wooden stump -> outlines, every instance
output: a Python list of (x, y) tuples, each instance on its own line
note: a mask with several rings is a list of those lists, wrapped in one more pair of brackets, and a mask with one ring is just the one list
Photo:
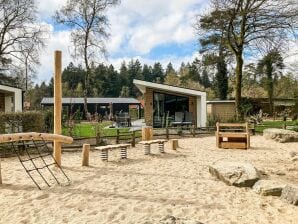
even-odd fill
[(168, 142), (170, 143), (170, 148), (171, 150), (175, 150), (179, 147), (178, 143), (178, 139), (172, 139)]
[(90, 144), (83, 144), (82, 155), (82, 166), (89, 166), (89, 158)]
[(149, 126), (145, 126), (147, 127), (142, 127), (142, 141), (146, 141), (154, 139), (153, 138), (153, 128)]

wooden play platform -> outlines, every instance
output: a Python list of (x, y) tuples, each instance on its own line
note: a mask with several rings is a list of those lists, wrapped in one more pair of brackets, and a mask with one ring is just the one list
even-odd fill
[(249, 149), (250, 147), (250, 135), (249, 130), (248, 123), (217, 123), (216, 126), (217, 126), (216, 135), (216, 143), (217, 147), (221, 148), (240, 149)]

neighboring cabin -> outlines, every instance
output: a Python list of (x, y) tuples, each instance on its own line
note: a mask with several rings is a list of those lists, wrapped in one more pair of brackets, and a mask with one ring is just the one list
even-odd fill
[[(212, 101), (207, 101), (207, 113), (209, 117), (213, 118), (218, 119), (222, 122), (226, 122), (231, 121), (235, 119), (235, 100), (214, 100)], [(290, 98), (289, 99), (283, 98), (274, 98), (273, 101), (274, 114), (280, 114), (286, 109), (288, 109), (293, 112), (292, 110), (295, 104), (295, 100), (297, 100), (298, 99)], [(255, 114), (259, 112), (261, 108), (264, 114), (265, 113), (269, 114), (269, 107), (268, 98), (249, 98), (248, 100), (252, 107), (251, 110), (251, 114)]]
[(7, 85), (4, 85), (0, 84), (0, 112), (22, 112), (23, 104), (23, 92), (21, 88), (18, 88)]

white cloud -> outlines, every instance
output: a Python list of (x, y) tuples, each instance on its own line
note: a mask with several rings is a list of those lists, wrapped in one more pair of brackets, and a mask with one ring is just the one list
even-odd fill
[(37, 3), (37, 10), (40, 18), (49, 18), (53, 16), (55, 11), (59, 9), (59, 8), (65, 4), (66, 0), (38, 0)]
[[(170, 1), (150, 0), (151, 1), (141, 0), (137, 1), (131, 0), (124, 0), (121, 5), (113, 9), (109, 12), (109, 16), (111, 25), (111, 30), (112, 36), (117, 30), (117, 38), (122, 40), (122, 44), (118, 41), (113, 44), (113, 40), (108, 46), (108, 50), (112, 52), (117, 52), (126, 42), (128, 46), (128, 50), (143, 55), (149, 53), (153, 48), (166, 43), (183, 43), (189, 41), (193, 41), (196, 37), (193, 30), (194, 18), (200, 9), (198, 6), (199, 3), (203, 4), (204, 1), (192, 0), (174, 0)], [(124, 13), (125, 17), (122, 16)]]
[[(121, 4), (108, 10), (108, 14), (110, 25), (109, 33), (111, 34), (110, 38), (107, 42), (107, 49), (109, 54), (114, 57), (109, 60), (113, 63), (116, 63), (115, 67), (118, 68), (123, 60), (129, 61), (131, 57), (138, 58), (145, 63), (152, 64), (156, 61), (160, 61), (165, 66), (170, 60), (175, 65), (180, 65), (182, 61), (187, 61), (193, 56), (181, 57), (173, 55), (161, 55), (157, 56), (156, 60), (150, 60), (146, 55), (154, 48), (164, 44), (183, 44), (192, 41), (196, 38), (192, 27), (195, 14), (199, 11), (198, 4), (203, 4), (204, 0), (174, 0), (170, 1), (150, 0), (122, 0)], [(71, 47), (70, 36), (70, 31), (60, 31), (54, 30), (53, 26), (49, 25), (52, 31), (47, 42), (47, 47), (41, 54), (41, 64), (38, 75), (38, 82), (48, 80), (52, 77), (53, 69), (53, 56), (55, 49), (63, 50), (63, 66), (66, 66), (72, 60), (69, 49)], [(65, 4), (66, 0), (38, 0), (38, 9), (41, 20), (49, 20), (53, 15), (55, 11)]]
[(38, 69), (37, 82), (39, 83), (43, 81), (48, 81), (53, 77), (54, 67), (54, 54), (55, 50), (58, 50), (62, 51), (62, 62), (63, 67), (66, 67), (72, 60), (69, 49), (70, 43), (70, 32), (68, 31), (64, 31), (54, 32), (54, 29), (52, 25), (48, 24), (50, 31), (49, 37), (46, 44), (46, 48), (42, 51), (41, 52), (40, 59), (41, 65)]

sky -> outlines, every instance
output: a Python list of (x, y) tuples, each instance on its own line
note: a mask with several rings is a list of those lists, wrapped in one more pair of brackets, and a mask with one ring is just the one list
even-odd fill
[[(109, 20), (109, 30), (110, 37), (106, 44), (108, 55), (104, 62), (108, 64), (113, 64), (117, 70), (123, 61), (129, 61), (132, 59), (137, 59), (142, 63), (152, 64), (156, 62), (161, 62), (164, 67), (171, 61), (176, 69), (183, 62), (191, 62), (198, 54), (199, 47), (194, 27), (196, 15), (206, 10), (208, 4), (208, 0), (173, 0), (169, 1), (161, 0), (122, 0), (120, 5), (111, 8), (106, 12)], [(71, 45), (70, 36), (71, 30), (63, 26), (55, 24), (52, 18), (55, 11), (65, 4), (66, 0), (37, 0), (37, 8), (39, 21), (48, 27), (50, 32), (46, 44), (46, 48), (41, 51), (40, 59), (41, 63), (38, 69), (36, 82), (49, 81), (53, 75), (54, 62), (53, 59), (55, 50), (61, 50), (63, 56), (62, 63), (65, 68), (70, 62), (79, 63), (71, 57)], [(298, 52), (298, 47), (296, 43), (291, 49)], [(293, 60), (291, 57), (286, 60)]]
[[(122, 0), (120, 5), (114, 6), (107, 11), (109, 22), (109, 30), (110, 37), (106, 44), (108, 55), (107, 59), (103, 59), (105, 63), (113, 64), (117, 70), (123, 61), (129, 61), (132, 59), (137, 59), (142, 63), (152, 64), (156, 62), (161, 62), (164, 67), (170, 62), (177, 68), (184, 62), (192, 61), (197, 56), (198, 52), (197, 36), (193, 27), (195, 23), (195, 17), (206, 5), (206, 1), (202, 0), (173, 0), (169, 1), (155, 0)], [(65, 4), (66, 0), (37, 0), (37, 9), (40, 22), (47, 26), (50, 33), (46, 42), (46, 47), (41, 53), (41, 64), (38, 69), (36, 82), (49, 81), (53, 74), (53, 56), (55, 50), (61, 50), (63, 57), (63, 67), (65, 67), (71, 62), (76, 62), (71, 56), (71, 49), (70, 32), (72, 31), (65, 27), (55, 24), (52, 18), (55, 11)]]

